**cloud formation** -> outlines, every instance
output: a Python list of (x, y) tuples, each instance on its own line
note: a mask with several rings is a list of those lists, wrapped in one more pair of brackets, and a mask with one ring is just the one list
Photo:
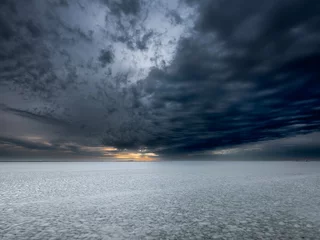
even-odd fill
[[(96, 0), (62, 1), (54, 0), (50, 1), (30, 0), (27, 7), (18, 0), (12, 1), (2, 1), (0, 15), (0, 47), (5, 50), (0, 54), (0, 83), (6, 96), (0, 99), (5, 106), (1, 110), (28, 119), (57, 125), (67, 123), (69, 131), (57, 135), (50, 133), (50, 141), (61, 141), (66, 144), (71, 138), (74, 144), (84, 146), (90, 142), (96, 147), (113, 147), (121, 151), (136, 151), (145, 149), (164, 158), (175, 158), (190, 155), (205, 155), (209, 152), (269, 141), (318, 132), (320, 124), (320, 73), (318, 65), (320, 58), (320, 15), (320, 4), (316, 1), (288, 0), (261, 2), (250, 0), (192, 1)], [(0, 134), (6, 145), (17, 145), (17, 136), (10, 137), (16, 140), (9, 141), (7, 136)], [(304, 145), (295, 155), (307, 155), (308, 147)], [(28, 101), (20, 100), (21, 93)]]

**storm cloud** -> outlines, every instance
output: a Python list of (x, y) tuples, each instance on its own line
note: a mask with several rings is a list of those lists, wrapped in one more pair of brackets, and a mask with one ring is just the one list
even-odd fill
[(273, 158), (303, 158), (307, 156), (317, 159), (320, 153), (308, 144), (296, 144), (294, 149), (285, 147), (281, 144), (268, 144), (274, 141), (283, 143), (292, 138), (302, 139), (306, 136), (316, 136), (320, 129), (320, 73), (318, 65), (320, 61), (320, 3), (316, 1), (288, 0), (259, 2), (250, 0), (191, 1), (98, 0), (50, 1), (31, 0), (27, 3), (16, 1), (2, 1), (0, 15), (0, 74), (2, 112), (9, 116), (0, 120), (9, 124), (10, 114), (35, 122), (39, 122), (69, 130), (49, 133), (42, 131), (43, 137), (50, 145), (25, 144), (15, 133), (0, 131), (1, 143), (7, 151), (14, 151), (14, 146), (20, 145), (26, 149), (41, 148), (49, 155), (56, 151), (52, 146), (78, 146), (66, 149), (77, 155), (85, 154), (81, 149), (88, 147), (114, 147), (118, 152), (149, 152), (162, 158), (176, 159), (191, 156), (216, 158), (230, 149), (250, 149), (257, 144), (262, 144), (259, 151), (236, 151), (239, 156), (269, 156)]

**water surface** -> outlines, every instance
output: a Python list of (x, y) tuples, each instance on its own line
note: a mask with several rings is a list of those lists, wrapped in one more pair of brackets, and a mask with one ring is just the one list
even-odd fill
[(320, 162), (222, 162), (180, 161), (182, 162), (112, 163), (85, 162), (77, 163), (73, 162), (9, 163), (0, 163), (0, 239), (320, 239)]

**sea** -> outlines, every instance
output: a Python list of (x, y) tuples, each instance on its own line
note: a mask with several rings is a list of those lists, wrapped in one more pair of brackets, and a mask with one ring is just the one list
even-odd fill
[(69, 162), (64, 162), (0, 162), (0, 240), (91, 239), (252, 239), (320, 239), (320, 162), (268, 161), (173, 161), (139, 162)]

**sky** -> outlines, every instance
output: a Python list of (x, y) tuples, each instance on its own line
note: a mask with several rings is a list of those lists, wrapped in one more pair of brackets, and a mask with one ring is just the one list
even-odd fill
[(276, 0), (267, 1), (245, 0), (68, 0), (1, 0), (0, 8), (0, 159), (78, 159), (129, 160), (138, 161), (204, 159), (289, 160), (320, 159), (320, 0)]

